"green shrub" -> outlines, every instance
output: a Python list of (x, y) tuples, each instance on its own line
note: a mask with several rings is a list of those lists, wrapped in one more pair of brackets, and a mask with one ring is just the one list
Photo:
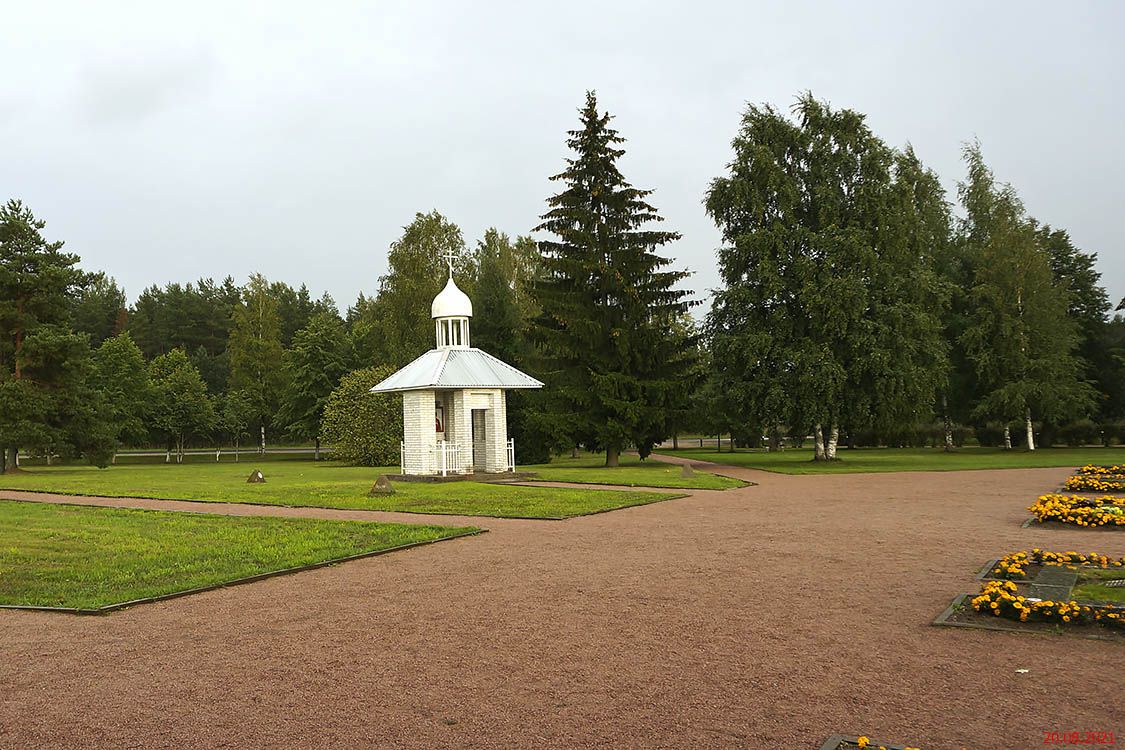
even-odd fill
[(375, 366), (354, 371), (344, 376), (329, 398), (321, 425), (321, 440), (332, 446), (334, 458), (365, 466), (396, 466), (400, 460), (400, 444), (403, 432), (402, 399), (400, 394), (375, 394), (370, 392), (371, 388), (394, 372), (393, 368), (386, 366)]
[(1078, 447), (1098, 443), (1100, 438), (1100, 429), (1092, 420), (1084, 419), (1066, 424), (1059, 428), (1058, 433), (1059, 438), (1067, 445), (1071, 447)]

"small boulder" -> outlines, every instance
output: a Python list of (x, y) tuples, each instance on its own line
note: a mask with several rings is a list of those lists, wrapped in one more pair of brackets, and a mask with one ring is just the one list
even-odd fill
[(394, 495), (395, 491), (386, 475), (380, 475), (369, 491), (368, 496), (371, 497)]
[(681, 470), (681, 477), (687, 478), (695, 476), (695, 473), (693, 469), (690, 464), (683, 464)]
[(260, 470), (256, 469), (252, 471), (247, 480), (247, 483), (265, 483), (266, 481), (263, 474)]

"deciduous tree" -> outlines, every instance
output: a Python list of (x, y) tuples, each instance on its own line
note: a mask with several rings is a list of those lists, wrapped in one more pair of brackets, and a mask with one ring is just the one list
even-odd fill
[(870, 131), (860, 113), (834, 109), (806, 94), (794, 105), (795, 122), (769, 106), (750, 106), (744, 114), (727, 174), (713, 181), (706, 199), (707, 209), (722, 231), (724, 246), (718, 251), (723, 287), (717, 291), (707, 325), (712, 352), (731, 410), (747, 423), (772, 433), (782, 424), (798, 430), (814, 427), (817, 459), (834, 459), (840, 424), (852, 429), (927, 419), (946, 366), (940, 316), (946, 295), (933, 270), (933, 243), (942, 237), (945, 208), (936, 178), (922, 167), (912, 152), (892, 150)]
[[(978, 376), (980, 397), (975, 409), (976, 416), (1004, 421), (1024, 420), (1028, 450), (1035, 450), (1033, 419), (1065, 420), (1082, 416), (1091, 409), (1093, 392), (1083, 378), (1083, 368), (1074, 355), (1080, 340), (1077, 322), (1068, 315), (1069, 298), (1065, 286), (1057, 282), (1052, 271), (1050, 253), (1042, 246), (1035, 224), (1026, 216), (1022, 203), (1010, 185), (997, 185), (976, 143), (963, 149), (969, 174), (959, 189), (966, 216), (960, 230), (972, 268), (970, 293), (971, 317), (961, 340)], [(1012, 445), (1006, 431), (1006, 448)]]
[(328, 400), (343, 375), (348, 371), (351, 358), (350, 343), (342, 322), (337, 317), (324, 313), (317, 313), (310, 319), (309, 323), (294, 335), (292, 348), (286, 353), (287, 387), (278, 419), (297, 440), (315, 440), (315, 459), (320, 460), (320, 439), (321, 423)]
[(231, 372), (230, 387), (242, 391), (251, 402), (260, 438), (260, 451), (265, 449), (267, 429), (273, 424), (285, 386), (286, 371), (283, 366), (284, 350), (281, 343), (281, 322), (277, 304), (272, 297), (268, 281), (259, 274), (254, 274), (242, 292), (243, 302), (234, 309), (232, 329), (228, 348)]

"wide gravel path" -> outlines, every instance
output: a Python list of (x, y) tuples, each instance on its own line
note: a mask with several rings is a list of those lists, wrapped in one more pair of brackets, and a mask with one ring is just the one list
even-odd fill
[[(977, 590), (973, 575), (991, 557), (1031, 547), (1125, 555), (1125, 533), (1019, 527), (1033, 498), (1066, 478), (1067, 469), (814, 476), (789, 476), (726, 468), (722, 472), (759, 483), (739, 490), (694, 492), (686, 498), (560, 522), (472, 520), (492, 533), (94, 617), (0, 610), (0, 747), (7, 748), (696, 748), (725, 747), (814, 750), (825, 736), (840, 731), (939, 750), (1043, 748), (1043, 731), (1111, 730), (1125, 742), (1125, 650), (1110, 642), (930, 627), (929, 623), (957, 593)], [(376, 513), (244, 507), (229, 512), (374, 518)]]

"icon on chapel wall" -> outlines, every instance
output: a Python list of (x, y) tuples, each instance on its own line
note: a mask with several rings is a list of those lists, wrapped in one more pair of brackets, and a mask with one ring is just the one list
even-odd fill
[(445, 432), (444, 419), (444, 408), (442, 404), (438, 403), (435, 407), (435, 426), (436, 432), (443, 433)]

